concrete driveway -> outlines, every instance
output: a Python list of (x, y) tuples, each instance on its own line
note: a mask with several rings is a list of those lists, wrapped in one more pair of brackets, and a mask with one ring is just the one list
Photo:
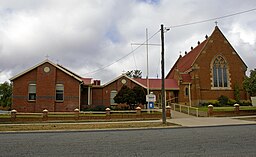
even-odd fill
[(192, 116), (172, 110), (172, 119), (167, 119), (167, 121), (173, 123), (178, 124), (185, 127), (191, 127), (210, 126), (216, 126), (233, 125), (241, 125), (252, 124), (256, 124), (256, 122), (254, 121), (249, 121), (237, 119), (235, 119), (239, 117), (196, 117)]

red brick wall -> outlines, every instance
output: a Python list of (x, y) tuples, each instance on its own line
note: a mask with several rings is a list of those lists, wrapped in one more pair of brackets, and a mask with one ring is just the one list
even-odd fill
[[(203, 51), (198, 57), (195, 63), (196, 64), (198, 64), (199, 68), (197, 71), (199, 76), (199, 85), (201, 93), (201, 100), (210, 100), (217, 99), (219, 96), (224, 95), (232, 99), (234, 99), (234, 90), (235, 84), (238, 84), (241, 91), (240, 94), (241, 99), (246, 99), (242, 84), (243, 80), (244, 80), (246, 68), (243, 63), (240, 59), (238, 55), (229, 43), (225, 38), (220, 31), (215, 31), (211, 36), (206, 46)], [(230, 85), (231, 89), (223, 90), (215, 90), (211, 89), (211, 81), (212, 83), (211, 76), (212, 78), (211, 71), (211, 64), (213, 59), (220, 54), (227, 62), (229, 69), (229, 75)]]
[(103, 88), (98, 88), (100, 87), (96, 88), (92, 88), (92, 103), (91, 101), (92, 105), (104, 105), (103, 102), (103, 93), (102, 95), (103, 91)]
[[(192, 105), (196, 106), (201, 102), (211, 100), (215, 100), (222, 95), (226, 96), (232, 99), (235, 99), (234, 94), (235, 85), (237, 84), (239, 88), (240, 92), (240, 100), (246, 100), (247, 98), (246, 92), (244, 91), (242, 83), (245, 77), (246, 67), (243, 62), (227, 40), (217, 27), (215, 30), (212, 34), (207, 40), (208, 40), (205, 46), (199, 55), (196, 59), (190, 72), (189, 73), (192, 79), (191, 84), (191, 95)], [(228, 65), (229, 73), (229, 77), (230, 89), (212, 89), (212, 78), (211, 63), (216, 56), (221, 55), (226, 61)], [(180, 90), (179, 93), (179, 102), (183, 104), (189, 104), (189, 97), (185, 95), (185, 87), (188, 87), (188, 83), (179, 83)], [(179, 72), (174, 70), (174, 79), (180, 81)]]
[[(13, 101), (12, 108), (16, 109), (19, 112), (42, 112), (43, 109), (46, 109), (50, 111), (58, 111), (56, 112), (65, 111), (72, 111), (76, 108), (79, 108), (79, 88), (80, 84), (79, 81), (73, 78), (49, 63), (46, 63), (17, 78), (13, 82)], [(56, 102), (55, 97), (56, 83), (60, 83), (64, 85), (64, 102)], [(36, 91), (37, 97), (36, 101), (28, 101), (28, 87), (29, 83), (36, 83)], [(42, 69), (47, 66), (51, 68), (50, 72), (46, 73)]]
[[(190, 73), (192, 80), (191, 91), (192, 105), (197, 105), (201, 102), (211, 100), (215, 100), (222, 95), (226, 96), (232, 99), (235, 99), (234, 94), (234, 88), (236, 83), (239, 87), (241, 100), (246, 100), (246, 93), (243, 89), (242, 83), (245, 77), (246, 68), (243, 62), (227, 40), (220, 31), (216, 27), (216, 29), (208, 40), (207, 43), (193, 65), (193, 69)], [(228, 65), (229, 71), (230, 89), (221, 90), (219, 89), (212, 89), (212, 79), (211, 64), (214, 58), (219, 55), (222, 56), (226, 61)], [(184, 94), (185, 88), (189, 84), (180, 84), (179, 98), (179, 102), (188, 104), (190, 99)], [(177, 76), (177, 71), (176, 74)]]
[(33, 112), (35, 109), (35, 104), (37, 104), (33, 101), (28, 101), (28, 87), (29, 83), (35, 83), (37, 79), (37, 73), (36, 69), (35, 69), (31, 71), (27, 73), (27, 74), (20, 77), (14, 81), (13, 82), (13, 95), (12, 104), (12, 108), (18, 110), (16, 111), (27, 112)]
[(56, 102), (56, 111), (74, 111), (75, 108), (79, 108), (79, 95), (80, 89), (79, 91), (80, 86), (80, 82), (77, 80), (73, 78), (69, 75), (68, 75), (62, 71), (61, 70), (57, 70), (56, 84), (57, 83), (65, 84), (64, 85), (64, 99), (63, 103), (60, 103)]
[(122, 87), (124, 84), (123, 85), (121, 81), (124, 79), (126, 80), (126, 81), (125, 85), (130, 88), (132, 89), (136, 84), (132, 81), (131, 80), (126, 78), (127, 77), (122, 77), (117, 80), (108, 85), (103, 88), (103, 102), (105, 106), (110, 106), (110, 94), (112, 90), (114, 90), (118, 92)]

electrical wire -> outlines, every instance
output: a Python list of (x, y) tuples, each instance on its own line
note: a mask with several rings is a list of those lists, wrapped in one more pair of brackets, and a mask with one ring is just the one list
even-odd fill
[[(135, 67), (137, 69), (138, 69), (137, 66), (135, 56), (133, 52), (133, 56)], [(131, 50), (133, 51), (133, 48), (131, 43)]]
[(230, 17), (246, 13), (251, 12), (256, 10), (256, 8), (254, 8), (252, 9), (243, 11), (235, 13), (222, 16), (209, 19), (199, 21), (188, 23), (183, 24), (175, 25), (169, 27), (165, 27), (170, 29), (174, 28), (177, 28), (186, 26), (198, 24), (207, 22), (221, 19)]
[[(147, 42), (148, 41), (144, 41), (143, 43), (139, 45), (133, 50), (127, 54), (123, 56), (115, 61), (102, 67), (98, 69), (84, 74), (84, 75), (93, 74), (105, 69), (106, 68), (116, 63), (125, 58), (131, 54), (133, 53)], [(153, 34), (148, 40), (152, 39), (152, 38), (160, 32), (160, 30), (159, 30)]]
[[(167, 27), (164, 28), (169, 29), (170, 29), (182, 27), (198, 24), (208, 22), (210, 21), (222, 19), (238, 15), (254, 11), (256, 10), (256, 8), (252, 8), (254, 9), (251, 9), (239, 12), (226, 15), (218, 17), (208, 19), (194, 22), (187, 23), (183, 24), (175, 25)], [(148, 41), (144, 41), (143, 43), (139, 45), (133, 50), (127, 54), (123, 56), (115, 61), (102, 67), (98, 69), (84, 74), (84, 75), (93, 74), (94, 74), (105, 69), (125, 58), (131, 54), (133, 53), (147, 42)], [(151, 36), (148, 40), (152, 39), (152, 38), (160, 32), (160, 30), (159, 30)]]

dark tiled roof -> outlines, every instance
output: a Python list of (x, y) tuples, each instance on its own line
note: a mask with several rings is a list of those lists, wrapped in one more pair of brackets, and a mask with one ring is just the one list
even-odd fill
[(192, 50), (187, 54), (179, 59), (179, 61), (178, 61), (176, 66), (180, 72), (184, 72), (190, 69), (192, 66), (197, 57), (200, 53), (202, 49), (203, 49), (205, 45), (207, 40), (204, 40), (204, 41)]
[[(162, 80), (160, 79), (149, 79), (149, 88), (152, 89), (161, 89), (162, 85)], [(176, 80), (172, 79), (165, 79), (165, 88), (168, 89), (174, 89), (178, 90), (179, 88), (179, 87)], [(141, 84), (146, 87), (147, 87), (147, 79), (137, 78), (133, 78), (135, 81)]]

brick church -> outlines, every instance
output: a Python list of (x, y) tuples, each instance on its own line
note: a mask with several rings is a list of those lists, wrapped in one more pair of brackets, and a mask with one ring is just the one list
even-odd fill
[[(60, 65), (47, 60), (38, 64), (15, 76), (10, 79), (13, 83), (13, 91), (12, 108), (20, 112), (42, 112), (43, 109), (47, 109), (52, 112), (72, 111), (76, 108), (82, 110), (89, 105), (95, 106), (99, 105), (103, 105), (107, 107), (116, 105), (113, 99), (122, 86), (125, 85), (131, 88), (135, 86), (139, 86), (145, 89), (149, 88), (157, 97), (158, 103), (161, 98), (161, 79), (150, 79), (148, 84), (146, 79), (138, 79), (130, 78), (124, 74), (103, 85), (101, 85), (99, 80), (94, 80), (91, 78), (84, 78), (80, 76)], [(245, 73), (247, 69), (246, 65), (235, 50), (231, 45), (217, 26), (216, 26), (212, 34), (194, 48), (191, 47), (191, 51), (179, 57), (174, 65), (170, 70), (165, 79), (166, 99), (167, 102), (173, 102), (195, 106), (199, 105), (210, 100), (216, 100), (219, 96), (224, 95), (234, 100), (234, 92), (235, 86), (238, 86), (241, 100), (246, 100), (246, 92), (243, 90), (242, 83), (245, 77)]]
[(210, 100), (217, 100), (221, 95), (226, 96), (231, 99), (235, 99), (234, 96), (235, 85), (239, 89), (240, 99), (245, 101), (247, 98), (246, 92), (244, 91), (242, 83), (246, 75), (247, 66), (243, 61), (239, 55), (226, 38), (218, 27), (216, 26), (214, 30), (210, 36), (206, 36), (206, 38), (202, 43), (198, 42), (198, 44), (195, 48), (191, 47), (191, 51), (182, 56), (179, 57), (174, 65), (169, 72), (166, 77), (168, 79), (176, 79), (179, 86), (179, 92), (178, 96), (179, 102), (187, 105), (196, 106), (202, 103), (206, 102)]

